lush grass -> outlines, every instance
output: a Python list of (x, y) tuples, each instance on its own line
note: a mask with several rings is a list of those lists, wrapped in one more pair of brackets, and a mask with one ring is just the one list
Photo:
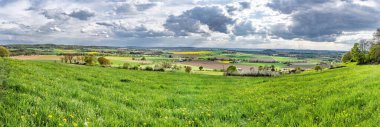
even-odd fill
[(84, 126), (85, 120), (89, 126), (356, 126), (377, 126), (380, 121), (380, 66), (354, 66), (317, 73), (313, 72), (297, 75), (292, 75), (273, 78), (231, 77), (189, 74), (170, 72), (151, 72), (135, 71), (107, 68), (64, 65), (66, 64), (26, 61), (0, 61), (0, 70), (11, 70), (0, 72), (8, 76), (1, 76), (2, 78), (9, 77), (0, 87), (0, 126)]

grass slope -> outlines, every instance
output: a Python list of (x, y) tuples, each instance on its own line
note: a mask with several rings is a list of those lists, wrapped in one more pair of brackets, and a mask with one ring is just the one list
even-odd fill
[(325, 71), (320, 73), (309, 73), (272, 78), (230, 77), (176, 73), (149, 72), (122, 70), (116, 69), (67, 65), (55, 63), (46, 63), (26, 61), (4, 61), (0, 60), (0, 77), (5, 78), (4, 74), (8, 75), (8, 79), (0, 86), (0, 126), (127, 126), (277, 126), (373, 126), (377, 126), (380, 121), (380, 79), (380, 66), (358, 66)]

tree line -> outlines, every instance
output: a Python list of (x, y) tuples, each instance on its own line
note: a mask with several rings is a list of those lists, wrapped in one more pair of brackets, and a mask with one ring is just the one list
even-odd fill
[(369, 50), (364, 47), (366, 46), (363, 46), (363, 43), (355, 43), (354, 45), (349, 52), (346, 52), (342, 57), (342, 62), (346, 63), (351, 62), (357, 62), (357, 64), (379, 64), (380, 62), (380, 39), (379, 41), (380, 35), (380, 29), (378, 29), (377, 32), (374, 33), (374, 39), (370, 42), (371, 46), (370, 46)]

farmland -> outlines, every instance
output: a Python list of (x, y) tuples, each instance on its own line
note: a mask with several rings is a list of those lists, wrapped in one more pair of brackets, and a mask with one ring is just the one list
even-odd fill
[(83, 66), (70, 66), (65, 64), (12, 60), (1, 60), (1, 70), (10, 70), (1, 72), (9, 78), (0, 86), (0, 126), (82, 126), (86, 125), (93, 126), (356, 126), (376, 126), (379, 122), (379, 83), (380, 67), (371, 65), (365, 66), (352, 66), (320, 72), (306, 72), (302, 74), (283, 76), (275, 78), (226, 77), (188, 74), (177, 72), (150, 72)]
[[(128, 48), (106, 47), (88, 47), (84, 46), (48, 45), (11, 45), (9, 47), (13, 53), (12, 59), (49, 62), (63, 62), (64, 55), (71, 54), (75, 56), (92, 55), (99, 57), (103, 56), (111, 61), (111, 66), (117, 68), (123, 66), (126, 62), (131, 66), (143, 69), (147, 67), (155, 67), (159, 66), (163, 63), (169, 63), (173, 65), (177, 65), (181, 68), (188, 66), (192, 67), (192, 73), (200, 74), (223, 75), (223, 71), (229, 66), (233, 65), (238, 67), (239, 70), (246, 70), (244, 71), (260, 68), (274, 66), (278, 70), (285, 68), (296, 69), (294, 68), (311, 69), (322, 63), (328, 65), (335, 66), (339, 64), (339, 59), (334, 57), (341, 54), (337, 52), (323, 54), (313, 53), (313, 51), (300, 51), (303, 52), (311, 52), (307, 55), (297, 54), (296, 51), (291, 50), (288, 52), (280, 50), (276, 51), (269, 51), (272, 53), (267, 53), (267, 50), (250, 52), (224, 49), (213, 49), (181, 48), (160, 49), (154, 48)], [(204, 68), (203, 71), (198, 71), (199, 66), (200, 67)], [(186, 71), (183, 69), (178, 69), (181, 71)]]

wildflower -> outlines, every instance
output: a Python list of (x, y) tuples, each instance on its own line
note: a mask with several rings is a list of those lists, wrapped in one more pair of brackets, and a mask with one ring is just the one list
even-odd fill
[(74, 127), (77, 127), (78, 125), (78, 124), (74, 122), (72, 123)]
[(65, 118), (62, 120), (65, 122), (67, 122), (67, 119)]
[(48, 118), (52, 118), (53, 116), (52, 115), (48, 115)]
[(74, 115), (71, 114), (70, 117), (73, 118), (74, 118)]
[(87, 127), (88, 127), (88, 123), (85, 119), (84, 126)]

